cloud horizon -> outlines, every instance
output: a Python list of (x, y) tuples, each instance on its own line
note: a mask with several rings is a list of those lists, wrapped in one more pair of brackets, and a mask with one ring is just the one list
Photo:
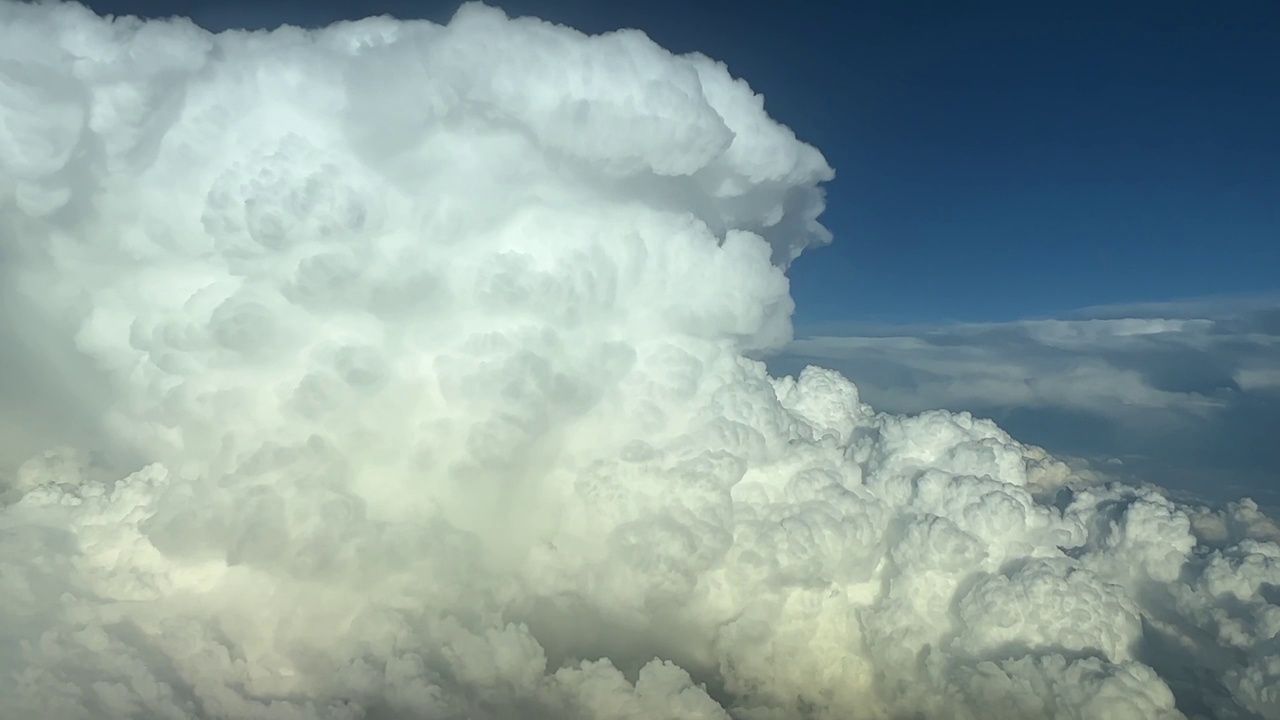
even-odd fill
[(1119, 478), (1177, 488), (1208, 502), (1224, 502), (1250, 494), (1274, 514), (1280, 507), (1274, 481), (1280, 474), (1280, 453), (1265, 439), (1280, 432), (1280, 379), (1271, 360), (1280, 344), (1280, 299), (1272, 294), (1084, 308), (1058, 317), (983, 323), (816, 326), (768, 359), (776, 372), (787, 373), (814, 362), (856, 377), (867, 400), (887, 411), (913, 413), (939, 407), (991, 417), (1016, 435), (1046, 447), (1058, 455), (1078, 457)]

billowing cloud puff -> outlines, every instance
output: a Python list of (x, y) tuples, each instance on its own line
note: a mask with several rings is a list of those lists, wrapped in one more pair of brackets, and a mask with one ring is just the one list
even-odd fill
[(0, 215), (10, 366), (25, 385), (3, 427), (34, 427), (24, 414), (77, 419), (79, 448), (37, 446), (58, 433), (27, 433), (27, 460), (6, 475), (0, 519), (0, 699), (4, 717), (391, 720), (402, 718), (1085, 718), (1276, 717), (1279, 549), (1252, 505), (1218, 513), (1179, 506), (1160, 492), (1096, 483), (982, 419), (939, 411), (908, 417), (875, 413), (842, 375), (814, 368), (778, 379), (749, 357), (790, 340), (787, 263), (830, 237), (817, 222), (830, 170), (820, 154), (765, 115), (762, 99), (705, 56), (672, 56), (635, 31), (595, 37), (474, 4), (445, 26), (374, 19), (320, 29), (210, 35), (186, 22), (99, 18), (79, 5), (2, 3), (0, 7)]
[(1280, 296), (1274, 294), (1140, 305), (1087, 308), (1065, 318), (955, 325), (835, 326), (814, 329), (768, 359), (774, 373), (793, 373), (816, 362), (856, 378), (867, 400), (884, 411), (916, 413), (939, 407), (996, 417), (1013, 435), (1044, 445), (1060, 457), (1086, 458), (1099, 469), (1129, 481), (1154, 482), (1222, 502), (1249, 495), (1274, 514), (1280, 507), (1275, 480), (1280, 468), (1280, 449), (1267, 439), (1280, 432), (1280, 379), (1274, 358), (1280, 350)]

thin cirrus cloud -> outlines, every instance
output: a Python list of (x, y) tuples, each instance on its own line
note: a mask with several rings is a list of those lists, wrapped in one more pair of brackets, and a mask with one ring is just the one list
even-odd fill
[(1135, 487), (1090, 476), (970, 413), (935, 410), (909, 416), (875, 411), (845, 376), (817, 368), (778, 378), (751, 357), (778, 351), (791, 337), (788, 262), (832, 238), (818, 222), (831, 169), (821, 154), (767, 115), (762, 98), (707, 56), (670, 54), (636, 31), (595, 36), (469, 3), (446, 25), (379, 18), (321, 28), (211, 34), (187, 21), (99, 17), (77, 4), (0, 2), (0, 271), (5, 303), (1, 428), (11, 429), (0, 488), (0, 716), (57, 720), (290, 720), (764, 718), (1268, 718), (1280, 715), (1280, 532), (1252, 503), (1188, 506), (1158, 487)]
[(878, 407), (895, 412), (919, 412), (937, 406), (995, 417), (1015, 434), (1063, 454), (1076, 455), (1127, 478), (1174, 486), (1218, 500), (1249, 493), (1273, 508), (1280, 502), (1273, 480), (1280, 476), (1280, 453), (1271, 438), (1280, 436), (1280, 375), (1275, 358), (1280, 356), (1280, 297), (1258, 296), (1091, 308), (1061, 318), (933, 326), (827, 327), (803, 334), (769, 362), (780, 373), (812, 363), (835, 368), (856, 379), (864, 395)]

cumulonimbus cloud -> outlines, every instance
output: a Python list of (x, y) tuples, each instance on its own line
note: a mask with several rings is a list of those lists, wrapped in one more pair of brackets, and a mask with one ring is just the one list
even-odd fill
[(0, 1), (0, 207), (9, 333), (31, 348), (20, 367), (62, 393), (58, 412), (95, 428), (87, 448), (39, 448), (6, 478), (0, 523), (0, 711), (5, 717), (226, 719), (577, 718), (1082, 718), (1275, 717), (1280, 710), (1280, 546), (1248, 502), (1209, 515), (1179, 506), (1160, 493), (1093, 482), (985, 420), (939, 411), (908, 417), (874, 412), (845, 377), (816, 368), (778, 379), (745, 356), (781, 346), (791, 337), (787, 263), (830, 236), (817, 222), (830, 169), (820, 154), (770, 118), (751, 88), (705, 56), (672, 56), (635, 31), (595, 36), (469, 4), (447, 26), (378, 18), (313, 30), (209, 34), (187, 22), (100, 18), (77, 4), (20, 4)]

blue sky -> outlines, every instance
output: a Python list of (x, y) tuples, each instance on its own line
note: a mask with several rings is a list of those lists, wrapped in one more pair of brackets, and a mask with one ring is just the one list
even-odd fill
[[(1069, 3), (910, 1), (811, 3), (681, 1), (494, 0), (512, 15), (531, 14), (592, 32), (637, 26), (671, 51), (699, 51), (721, 60), (763, 94), (770, 113), (822, 150), (836, 170), (825, 220), (837, 241), (800, 259), (791, 270), (798, 340), (770, 363), (777, 372), (793, 372), (810, 361), (844, 371), (880, 409), (907, 413), (940, 406), (995, 417), (1017, 437), (1130, 477), (1225, 499), (1247, 494), (1280, 508), (1280, 256), (1280, 2), (1239, 0), (1219, 5), (1185, 0)], [(97, 0), (87, 3), (99, 12), (189, 16), (210, 29), (322, 24), (379, 12), (446, 22), (459, 3), (441, 2), (184, 2), (149, 0)]]

